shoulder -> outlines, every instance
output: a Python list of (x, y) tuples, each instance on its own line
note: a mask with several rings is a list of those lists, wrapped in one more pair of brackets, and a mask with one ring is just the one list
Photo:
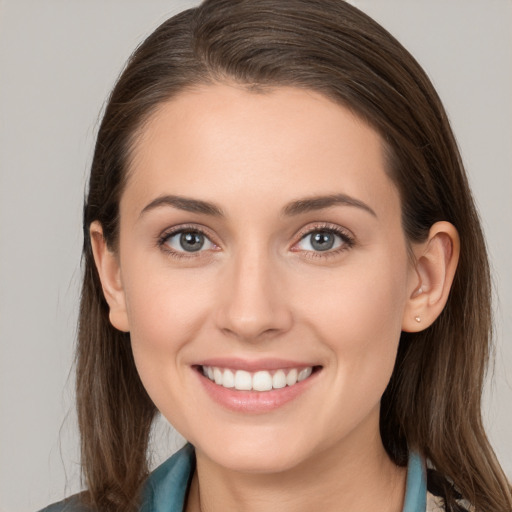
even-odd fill
[[(191, 444), (186, 444), (185, 446), (152, 472), (145, 483), (142, 496), (141, 512), (181, 511), (185, 502), (190, 480), (195, 468), (195, 451)], [(94, 512), (80, 500), (80, 495), (78, 494), (48, 506), (38, 512)]]
[[(474, 508), (464, 499), (454, 486), (452, 482), (434, 469), (430, 468), (427, 471), (427, 505), (426, 512), (444, 512), (448, 510), (455, 512), (474, 512)], [(450, 504), (449, 508), (446, 503)]]
[(89, 508), (84, 504), (80, 500), (80, 495), (74, 495), (64, 500), (50, 505), (39, 511), (40, 512), (91, 512)]

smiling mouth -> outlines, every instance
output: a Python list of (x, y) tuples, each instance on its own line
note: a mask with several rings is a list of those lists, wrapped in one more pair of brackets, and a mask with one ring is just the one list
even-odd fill
[(253, 372), (203, 365), (198, 368), (201, 373), (207, 378), (219, 386), (233, 390), (244, 391), (257, 391), (262, 392), (291, 387), (307, 379), (314, 373), (320, 370), (321, 366), (312, 366), (296, 368), (279, 369), (270, 371), (264, 370)]

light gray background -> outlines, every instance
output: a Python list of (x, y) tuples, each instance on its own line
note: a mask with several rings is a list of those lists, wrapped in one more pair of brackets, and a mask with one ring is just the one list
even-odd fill
[[(101, 107), (126, 58), (140, 41), (169, 16), (196, 2), (171, 0), (0, 0), (0, 512), (32, 511), (79, 489), (78, 449), (73, 407), (73, 380), (70, 376), (78, 296), (82, 195)], [(352, 2), (377, 19), (408, 47), (431, 76), (446, 106), (460, 144), (487, 235), (496, 284), (497, 352), (494, 383), (486, 393), (485, 415), (490, 437), (507, 474), (512, 477), (512, 186), (512, 4), (511, 0), (356, 0)], [(155, 444), (155, 463), (165, 458), (180, 442), (162, 433)]]

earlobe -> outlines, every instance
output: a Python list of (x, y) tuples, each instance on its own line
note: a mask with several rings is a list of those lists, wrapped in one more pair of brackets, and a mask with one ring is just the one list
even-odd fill
[(404, 312), (402, 324), (402, 330), (408, 332), (417, 332), (423, 330), (431, 325), (441, 313), (446, 304), (454, 278), (460, 251), (460, 242), (457, 230), (451, 223), (443, 221), (436, 223), (431, 227), (427, 241), (414, 247), (413, 249), (416, 261), (414, 276), (411, 280), (410, 293)]
[(102, 286), (103, 292), (110, 309), (109, 314), (110, 321), (114, 327), (121, 331), (129, 332), (129, 327), (127, 314), (125, 294), (121, 277), (121, 273), (118, 259), (116, 254), (109, 249), (104, 238), (101, 224), (95, 220), (90, 227), (90, 238), (95, 262)]

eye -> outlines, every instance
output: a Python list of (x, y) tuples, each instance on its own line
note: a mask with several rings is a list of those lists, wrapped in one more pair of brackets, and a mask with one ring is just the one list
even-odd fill
[(210, 250), (216, 248), (215, 244), (213, 244), (205, 234), (199, 231), (187, 229), (189, 230), (182, 230), (169, 234), (164, 235), (160, 241), (161, 245), (172, 251), (169, 252), (188, 253), (198, 252), (202, 250)]
[(306, 233), (294, 247), (294, 251), (305, 251), (319, 253), (323, 252), (336, 253), (349, 248), (353, 246), (354, 242), (352, 237), (340, 229), (328, 227), (330, 228), (317, 228)]

